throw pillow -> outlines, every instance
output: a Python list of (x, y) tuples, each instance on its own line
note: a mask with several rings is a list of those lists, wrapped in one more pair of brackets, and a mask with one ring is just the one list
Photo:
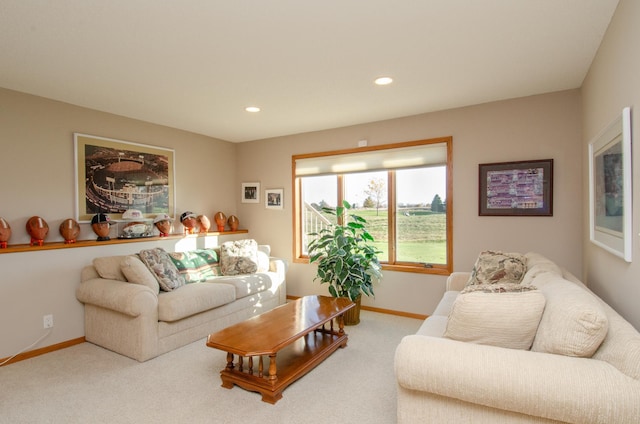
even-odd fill
[(480, 253), (472, 270), (470, 278), (467, 285), (507, 283), (520, 283), (527, 269), (526, 259), (525, 256), (517, 253), (508, 253), (497, 251), (488, 250)]
[(151, 288), (156, 294), (159, 293), (159, 285), (158, 281), (145, 264), (137, 256), (128, 256), (122, 261), (121, 266), (122, 272), (129, 282), (135, 284), (140, 284)]
[(501, 347), (506, 348), (527, 350), (531, 348), (545, 305), (545, 299), (541, 292), (530, 286), (514, 288), (512, 284), (493, 287), (470, 288), (468, 292), (461, 292), (454, 302), (448, 319), (444, 336), (454, 340)]
[(179, 272), (169, 255), (163, 248), (156, 248), (155, 249), (143, 250), (139, 253), (140, 258), (145, 265), (149, 268), (158, 281), (161, 290), (166, 291), (171, 291), (180, 287), (186, 284), (185, 280)]
[(200, 282), (220, 274), (217, 270), (218, 266), (218, 256), (216, 251), (212, 249), (203, 249), (185, 252), (177, 252), (169, 254), (176, 267), (180, 273), (185, 279), (186, 283)]
[(546, 299), (546, 307), (532, 347), (533, 351), (543, 352), (578, 357), (591, 357), (598, 348), (606, 336), (609, 326), (607, 316), (599, 302), (591, 293), (571, 282), (564, 279), (553, 273), (547, 273), (536, 276), (536, 282)]
[(221, 245), (221, 255), (220, 260), (222, 275), (230, 275), (247, 274), (256, 272), (258, 268), (257, 241), (250, 239), (226, 242)]

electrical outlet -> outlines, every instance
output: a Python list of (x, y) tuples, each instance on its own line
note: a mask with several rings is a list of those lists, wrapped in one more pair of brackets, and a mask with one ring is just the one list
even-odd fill
[(50, 314), (48, 315), (43, 316), (43, 325), (45, 329), (49, 328), (53, 328), (54, 324), (53, 317), (54, 316)]

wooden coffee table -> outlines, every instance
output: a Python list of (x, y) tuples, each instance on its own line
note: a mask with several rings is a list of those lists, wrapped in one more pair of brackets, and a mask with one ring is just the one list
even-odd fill
[[(340, 347), (346, 347), (348, 338), (344, 330), (342, 314), (356, 305), (346, 298), (336, 298), (324, 296), (305, 296), (208, 336), (206, 345), (227, 352), (227, 366), (221, 372), (222, 387), (231, 389), (234, 384), (247, 390), (261, 393), (263, 401), (274, 404), (282, 397), (282, 391), (289, 385), (312, 369)], [(263, 357), (269, 357), (266, 371), (263, 364)], [(237, 361), (234, 365), (234, 355), (238, 355)]]

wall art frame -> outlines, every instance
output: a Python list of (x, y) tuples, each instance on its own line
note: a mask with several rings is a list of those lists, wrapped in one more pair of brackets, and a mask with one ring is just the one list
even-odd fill
[(543, 160), (533, 160), (495, 163), (479, 164), (479, 216), (553, 216), (553, 159), (545, 159)]
[(278, 210), (282, 210), (284, 205), (284, 199), (283, 195), (284, 191), (283, 189), (265, 189), (265, 208), (268, 209)]
[(625, 107), (620, 115), (597, 135), (589, 144), (589, 197), (590, 241), (596, 245), (628, 262), (632, 262), (632, 156), (631, 107)]
[(260, 182), (246, 182), (241, 184), (241, 203), (260, 203)]
[(75, 179), (75, 219), (80, 222), (89, 222), (96, 213), (106, 213), (113, 220), (119, 220), (127, 209), (136, 209), (141, 210), (145, 218), (153, 218), (156, 214), (165, 213), (175, 219), (175, 151), (171, 149), (114, 139), (78, 133), (74, 133)]

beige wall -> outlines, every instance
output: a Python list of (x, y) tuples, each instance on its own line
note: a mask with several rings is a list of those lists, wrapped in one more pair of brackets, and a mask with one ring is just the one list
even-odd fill
[[(42, 216), (50, 226), (48, 241), (62, 241), (58, 228), (60, 221), (75, 216), (74, 200), (73, 133), (77, 132), (175, 149), (177, 188), (176, 204), (178, 214), (188, 209), (196, 213), (209, 214), (210, 219), (217, 210), (235, 213), (236, 188), (228, 179), (234, 175), (236, 145), (202, 136), (6, 90), (0, 89), (0, 214), (12, 227), (11, 244), (28, 243), (29, 239), (25, 229), (26, 220), (33, 215)], [(90, 247), (33, 252), (0, 254), (0, 358), (7, 357), (28, 346), (44, 333), (41, 317), (46, 314), (54, 314), (54, 331), (35, 348), (45, 346), (84, 336), (82, 305), (74, 298), (81, 267), (90, 263), (94, 257), (112, 254), (131, 253), (157, 244), (173, 250), (176, 242), (162, 242)], [(80, 239), (96, 238), (89, 227), (84, 224)]]
[(640, 126), (640, 114), (636, 106), (640, 104), (640, 51), (636, 43), (640, 38), (640, 2), (633, 0), (621, 0), (603, 41), (583, 85), (583, 139), (582, 160), (584, 169), (583, 176), (584, 185), (583, 210), (588, 211), (588, 144), (596, 135), (619, 115), (624, 107), (632, 106), (632, 115), (633, 153), (633, 229), (632, 234), (633, 248), (632, 253), (633, 261), (628, 263), (591, 243), (589, 239), (588, 217), (586, 213), (583, 234), (584, 274), (590, 287), (636, 327), (640, 329), (640, 236), (640, 222), (637, 211), (640, 211), (640, 185), (638, 178), (640, 167), (640, 156), (637, 142)]
[[(357, 140), (366, 139), (373, 145), (451, 135), (454, 141), (454, 270), (470, 270), (479, 251), (489, 248), (523, 252), (537, 251), (560, 263), (579, 277), (584, 276), (593, 289), (636, 326), (640, 328), (640, 310), (636, 305), (640, 292), (639, 223), (634, 221), (634, 262), (629, 265), (588, 242), (586, 144), (626, 106), (634, 106), (640, 95), (640, 54), (632, 41), (640, 38), (640, 4), (632, 0), (622, 0), (582, 89), (510, 100), (368, 124), (235, 145), (207, 137), (0, 89), (0, 195), (0, 215), (9, 221), (15, 233), (10, 243), (28, 243), (24, 223), (31, 214), (44, 217), (52, 229), (49, 241), (61, 240), (56, 229), (63, 219), (74, 216), (73, 131), (176, 149), (177, 213), (189, 209), (197, 213), (236, 213), (253, 238), (272, 245), (274, 254), (292, 261), (291, 194), (291, 155), (357, 146)], [(0, 254), (0, 341), (0, 358), (12, 355), (44, 334), (41, 316), (54, 313), (54, 331), (36, 347), (46, 346), (83, 336), (82, 307), (74, 298), (81, 268), (97, 256), (135, 252), (153, 245), (181, 249), (172, 242), (146, 242), (131, 244), (22, 253)], [(478, 163), (554, 158), (554, 217), (478, 217)], [(381, 308), (424, 314), (432, 312), (444, 289), (444, 277), (387, 271), (374, 299), (365, 299), (365, 304)], [(312, 282), (315, 266), (291, 263), (288, 278), (288, 294), (326, 293), (326, 288)], [(241, 204), (239, 187), (242, 181), (261, 182), (261, 204)], [(265, 210), (263, 200), (264, 188), (285, 188), (284, 211)], [(640, 184), (634, 184), (634, 210), (640, 208)], [(93, 238), (91, 231), (84, 225), (81, 238)], [(633, 128), (640, 128), (638, 114), (633, 113)], [(639, 169), (640, 155), (634, 155), (634, 168)], [(220, 240), (206, 240), (208, 246)]]
[[(265, 188), (285, 188), (284, 211), (266, 210), (263, 204), (238, 204), (239, 215), (256, 237), (268, 239), (274, 253), (292, 261), (291, 155), (296, 154), (357, 147), (358, 140), (366, 139), (373, 145), (453, 135), (454, 227), (454, 270), (470, 270), (479, 252), (484, 249), (497, 249), (520, 252), (537, 251), (549, 257), (580, 277), (582, 269), (581, 250), (582, 192), (581, 129), (580, 108), (581, 98), (578, 89), (556, 93), (504, 101), (356, 126), (239, 144), (237, 174), (239, 181), (261, 181), (263, 195)], [(482, 163), (554, 158), (554, 217), (478, 217), (478, 164)], [(382, 283), (376, 287), (376, 299), (365, 299), (363, 303), (375, 307), (421, 314), (430, 314), (443, 293), (445, 277), (385, 271)], [(288, 294), (295, 295), (326, 292), (326, 288), (313, 281), (315, 265), (292, 263), (288, 276)]]

